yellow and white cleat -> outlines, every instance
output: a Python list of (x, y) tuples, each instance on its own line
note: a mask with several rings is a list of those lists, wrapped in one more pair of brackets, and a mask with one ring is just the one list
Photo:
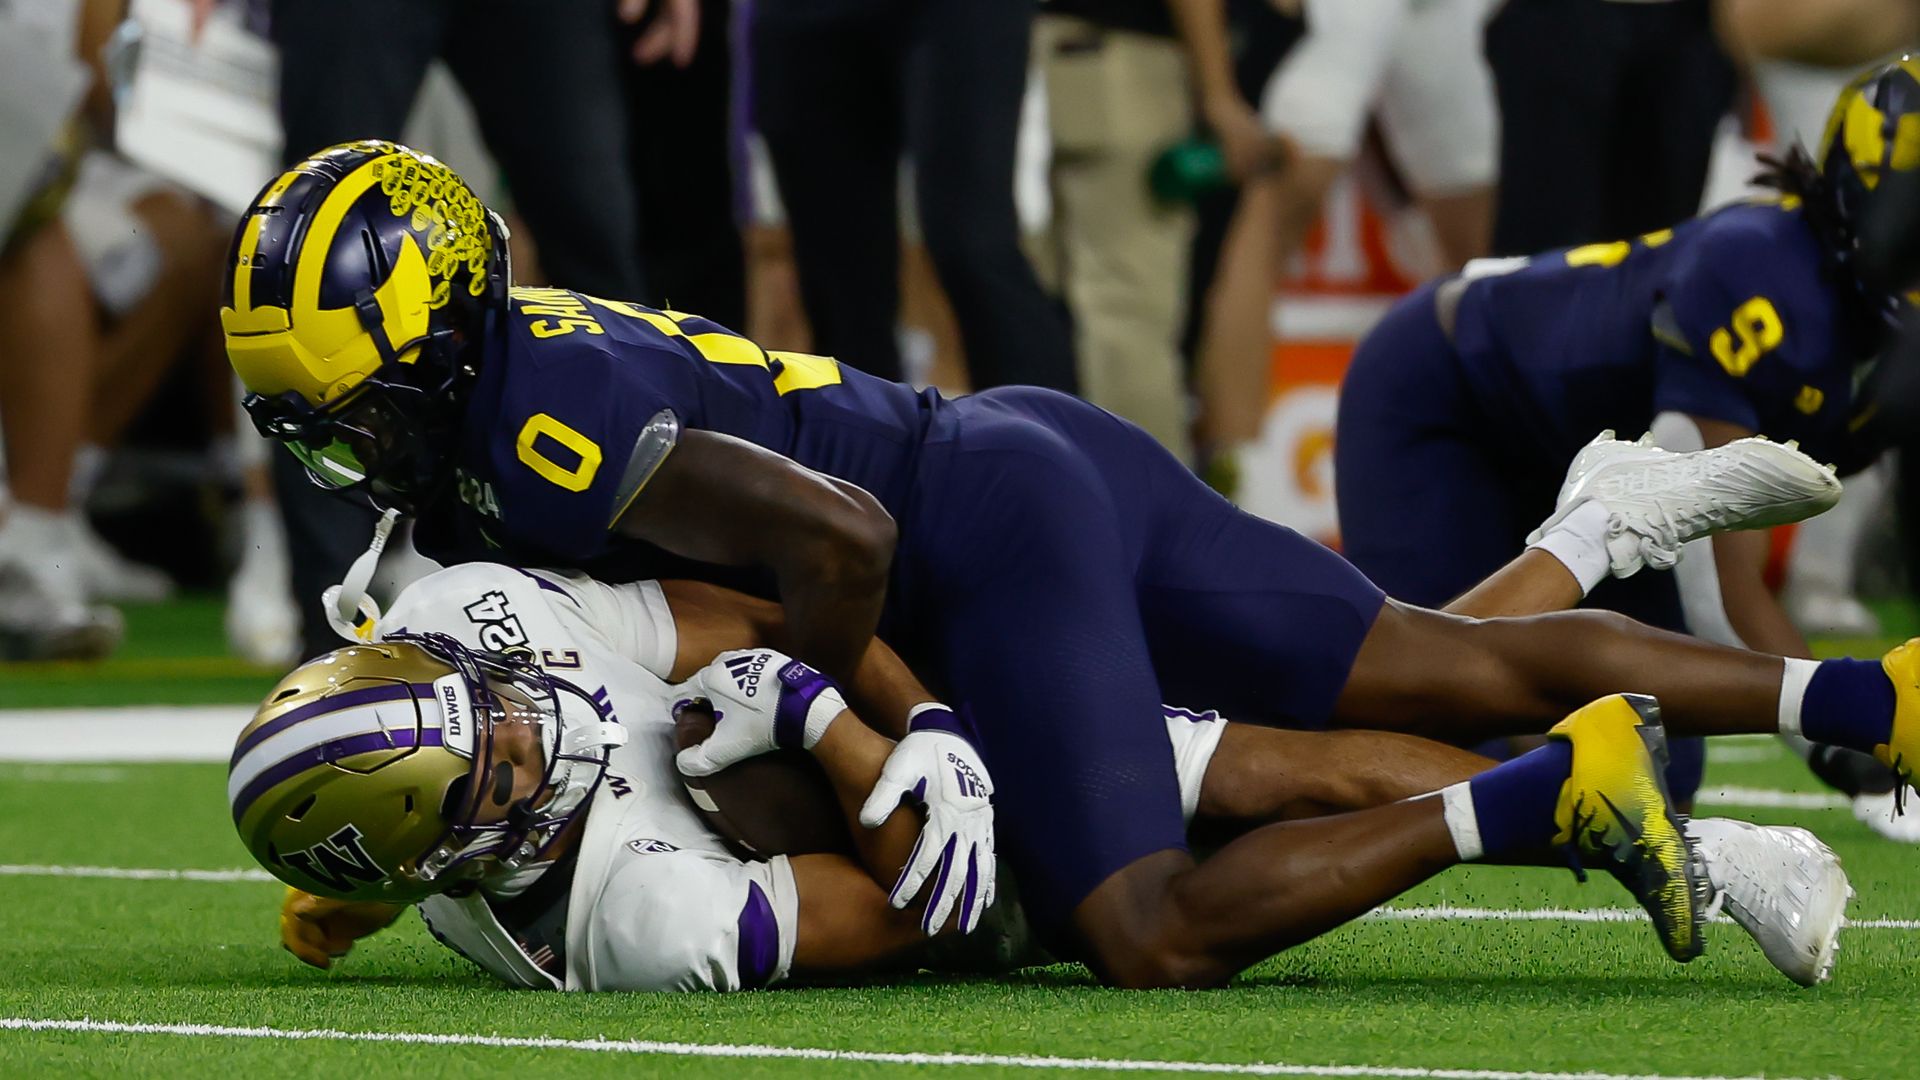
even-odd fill
[(1607, 870), (1636, 897), (1651, 917), (1664, 947), (1677, 962), (1688, 962), (1704, 950), (1702, 931), (1711, 894), (1705, 866), (1672, 806), (1663, 777), (1668, 755), (1657, 702), (1643, 695), (1613, 695), (1592, 702), (1566, 717), (1549, 732), (1549, 738), (1571, 742), (1573, 764), (1556, 809), (1556, 845), (1570, 846), (1584, 866)]
[(1873, 757), (1892, 769), (1903, 786), (1895, 791), (1903, 797), (1896, 801), (1904, 804), (1904, 785), (1913, 785), (1916, 767), (1920, 767), (1920, 638), (1914, 638), (1888, 652), (1883, 659), (1882, 667), (1893, 684), (1895, 692), (1895, 709), (1889, 741), (1873, 747)]

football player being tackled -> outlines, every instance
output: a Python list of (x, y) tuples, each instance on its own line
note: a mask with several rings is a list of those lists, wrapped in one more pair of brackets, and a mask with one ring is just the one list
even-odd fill
[[(879, 633), (952, 708), (870, 717), (896, 743), (885, 767), (925, 810), (919, 866), (936, 881), (992, 880), (985, 852), (962, 843), (960, 824), (996, 813), (1015, 825), (999, 838), (1035, 927), (1118, 985), (1214, 984), (1318, 927), (1352, 915), (1466, 852), (1504, 859), (1554, 839), (1526, 832), (1567, 791), (1563, 830), (1590, 865), (1617, 869), (1653, 911), (1674, 955), (1694, 954), (1707, 891), (1657, 785), (1633, 782), (1658, 759), (1657, 740), (1621, 701), (1568, 719), (1557, 741), (1452, 797), (1455, 824), (1476, 804), (1479, 831), (1449, 830), (1433, 804), (1387, 804), (1328, 847), (1360, 866), (1370, 845), (1406, 843), (1421, 854), (1349, 893), (1356, 870), (1327, 876), (1325, 908), (1295, 878), (1292, 825), (1250, 830), (1201, 863), (1190, 854), (1162, 701), (1203, 703), (1249, 723), (1401, 731), (1454, 743), (1544, 731), (1604, 695), (1628, 691), (1657, 697), (1666, 728), (1684, 736), (1784, 730), (1876, 754), (1904, 777), (1920, 757), (1920, 655), (1898, 650), (1885, 662), (1792, 660), (1718, 647), (1589, 610), (1516, 618), (1467, 617), (1394, 602), (1336, 554), (1288, 529), (1238, 512), (1138, 429), (1065, 394), (1007, 387), (956, 399), (877, 379), (828, 358), (770, 351), (697, 316), (559, 290), (511, 288), (504, 226), (436, 160), (386, 142), (359, 142), (317, 154), (268, 185), (237, 229), (222, 314), (227, 347), (257, 426), (304, 458), (316, 479), (413, 515), (415, 544), (438, 561), (576, 567), (623, 580), (693, 578), (746, 581), (781, 604), (787, 653), (847, 685)], [(1683, 461), (1663, 452), (1609, 457), (1568, 485), (1566, 511), (1521, 560), (1566, 608), (1599, 581), (1719, 528), (1796, 519), (1831, 503), (1833, 475), (1787, 447), (1746, 439)], [(973, 779), (955, 782), (949, 759), (966, 760)]]
[[(920, 817), (901, 803), (908, 779), (885, 771), (893, 743), (848, 712), (846, 698), (890, 724), (939, 708), (889, 649), (872, 646), (844, 695), (826, 677), (766, 646), (787, 639), (780, 607), (699, 582), (604, 585), (580, 576), (475, 563), (440, 571), (408, 587), (369, 643), (348, 646), (292, 672), (237, 740), (228, 794), (246, 846), (291, 888), (282, 910), (281, 939), (297, 957), (322, 968), (416, 902), (435, 937), (509, 983), (531, 988), (733, 991), (797, 979), (909, 970), (925, 964), (1001, 969), (1038, 959), (1012, 887), (994, 888), (988, 782), (956, 754), (951, 782), (970, 790), (972, 821), (950, 831), (964, 852), (904, 911), (888, 901), (918, 890)], [(1650, 904), (1666, 941), (1687, 958), (1700, 944), (1697, 920), (1659, 907), (1692, 858), (1714, 894), (1792, 980), (1810, 985), (1828, 977), (1849, 888), (1833, 854), (1805, 831), (1705, 818), (1679, 824), (1658, 805), (1661, 735), (1652, 702), (1615, 695), (1581, 708), (1556, 728), (1550, 748), (1506, 765), (1414, 736), (1372, 732), (1301, 732), (1229, 723), (1212, 713), (1161, 710), (1186, 824), (1209, 843), (1258, 832), (1265, 865), (1230, 889), (1187, 896), (1197, 923), (1228, 937), (1237, 921), (1257, 917), (1267, 931), (1179, 981), (1198, 986), (1349, 920), (1446, 867), (1470, 860), (1604, 867)], [(1636, 808), (1653, 837), (1645, 862), (1625, 833), (1595, 821), (1606, 802)], [(769, 756), (713, 774), (716, 760), (810, 752), (817, 770)], [(1017, 838), (1024, 823), (1002, 814), (997, 831)]]

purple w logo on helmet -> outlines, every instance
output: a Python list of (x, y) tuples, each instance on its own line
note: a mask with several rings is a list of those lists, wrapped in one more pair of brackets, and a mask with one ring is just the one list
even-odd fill
[(321, 843), (303, 850), (287, 852), (281, 855), (281, 862), (335, 892), (348, 892), (354, 887), (353, 882), (370, 883), (380, 881), (386, 874), (361, 843), (362, 835), (354, 825), (348, 823)]

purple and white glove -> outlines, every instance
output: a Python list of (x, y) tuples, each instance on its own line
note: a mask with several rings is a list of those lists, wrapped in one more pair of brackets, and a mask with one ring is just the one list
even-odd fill
[(805, 664), (770, 648), (726, 651), (695, 675), (687, 687), (710, 701), (718, 721), (713, 734), (703, 742), (680, 751), (675, 760), (682, 775), (706, 778), (738, 762), (779, 749), (813, 749), (833, 721), (847, 708), (842, 695), (830, 679)]
[(964, 733), (955, 715), (944, 706), (931, 703), (915, 707), (909, 722), (909, 733), (899, 742), (884, 765), (880, 779), (860, 812), (860, 823), (874, 829), (884, 823), (904, 799), (924, 809), (926, 823), (889, 897), (892, 907), (904, 908), (932, 882), (921, 926), (929, 936), (938, 933), (957, 908), (959, 930), (971, 933), (994, 898), (996, 874), (991, 780), (979, 754)]

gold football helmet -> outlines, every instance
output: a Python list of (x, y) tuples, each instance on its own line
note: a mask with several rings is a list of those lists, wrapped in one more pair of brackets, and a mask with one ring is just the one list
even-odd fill
[[(538, 861), (575, 818), (599, 784), (610, 750), (626, 742), (627, 732), (587, 694), (518, 657), (477, 652), (442, 634), (400, 634), (379, 642), (336, 650), (296, 669), (276, 686), (238, 738), (230, 763), (228, 798), (240, 839), (263, 867), (296, 889), (342, 900), (410, 903), (499, 870), (512, 871)], [(510, 724), (527, 724), (536, 738), (539, 782), (524, 796), (499, 733)]]

